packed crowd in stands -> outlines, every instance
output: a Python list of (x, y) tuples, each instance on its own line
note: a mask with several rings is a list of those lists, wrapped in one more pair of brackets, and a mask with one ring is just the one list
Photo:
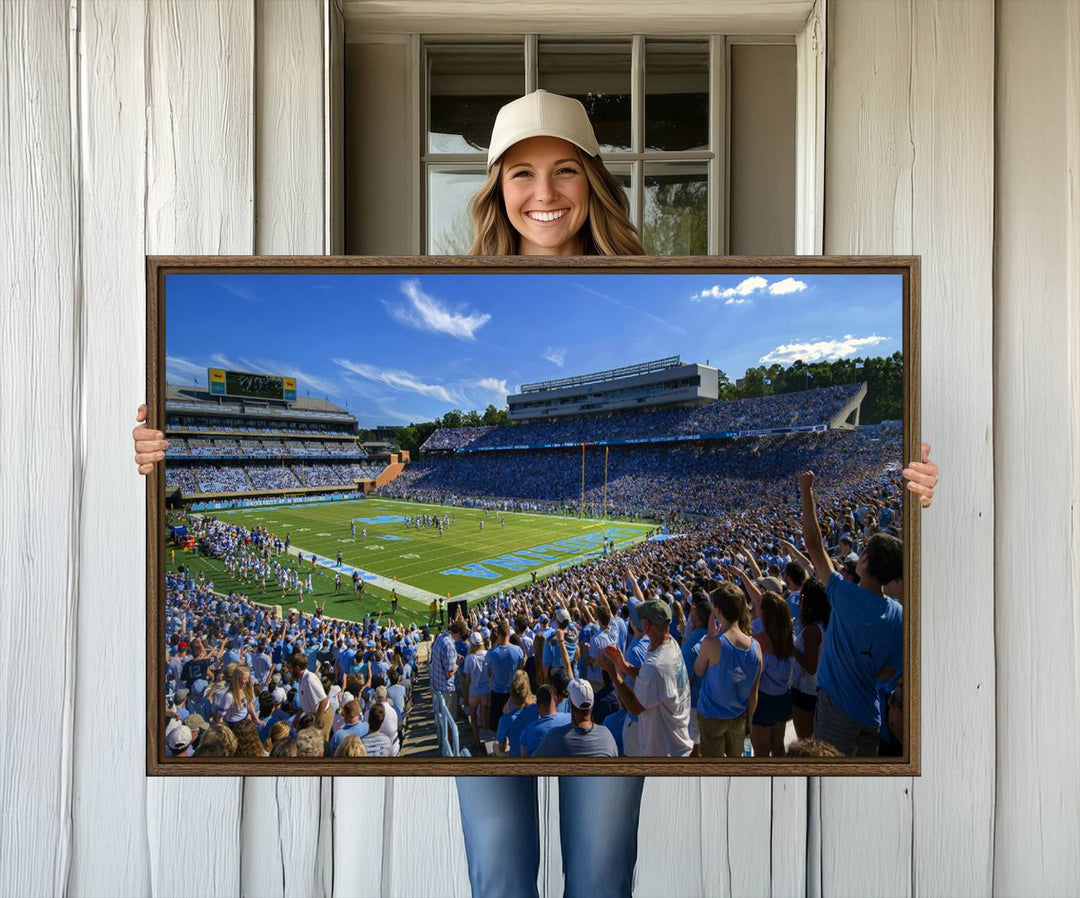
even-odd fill
[(303, 486), (299, 476), (291, 467), (271, 464), (260, 466), (248, 466), (242, 469), (246, 471), (251, 484), (247, 489), (267, 490), (284, 489), (294, 489)]
[[(608, 515), (665, 517), (671, 510), (686, 515), (721, 515), (745, 506), (748, 501), (775, 502), (791, 496), (791, 476), (813, 463), (827, 471), (831, 483), (855, 482), (886, 450), (898, 460), (900, 441), (877, 427), (855, 430), (642, 446), (591, 447), (585, 451), (585, 502), (591, 507), (602, 507), (606, 491)], [(379, 494), (418, 501), (468, 505), (483, 498), (506, 510), (545, 510), (560, 514), (581, 501), (581, 449), (432, 454), (410, 464), (401, 475), (379, 490)], [(532, 503), (532, 509), (518, 508), (522, 501)]]
[(245, 474), (244, 469), (235, 467), (205, 465), (192, 469), (199, 486), (201, 492), (241, 492), (251, 490), (251, 485)]
[(284, 465), (271, 463), (261, 465), (229, 466), (187, 466), (181, 463), (171, 463), (166, 468), (166, 486), (170, 489), (178, 487), (186, 494), (300, 489), (306, 487), (353, 486), (358, 479), (375, 479), (381, 471), (381, 466), (354, 464), (349, 465), (314, 462), (299, 464), (295, 460)]
[(170, 437), (170, 444), (166, 452), (169, 459), (213, 457), (238, 458), (244, 457), (267, 458), (295, 457), (300, 458), (346, 458), (359, 460), (366, 459), (366, 452), (356, 443), (312, 441), (239, 440), (223, 438), (213, 439)]
[(858, 392), (860, 385), (842, 385), (759, 398), (719, 402), (694, 407), (620, 412), (569, 419), (544, 420), (498, 427), (444, 428), (436, 430), (421, 448), (421, 452), (592, 442), (605, 440), (671, 437), (712, 433), (727, 433), (828, 424)]
[(239, 419), (194, 417), (188, 416), (168, 415), (166, 419), (167, 430), (206, 432), (220, 432), (224, 431), (257, 434), (271, 434), (289, 437), (295, 437), (304, 435), (357, 437), (355, 430), (351, 431), (342, 426), (330, 424), (323, 426), (261, 420), (256, 424), (247, 423)]
[[(760, 465), (785, 464), (777, 489), (741, 490), (713, 518), (672, 527), (668, 534), (489, 597), (435, 639), (429, 669), (432, 687), (499, 756), (782, 756), (789, 750), (821, 756), (902, 753), (902, 610), (891, 596), (902, 597), (901, 506), (903, 492), (898, 441), (870, 441), (852, 456), (853, 433), (774, 438), (780, 450)], [(292, 612), (283, 620), (237, 596), (222, 597), (190, 577), (169, 577), (167, 628), (170, 754), (241, 754), (252, 757), (297, 755), (388, 756), (400, 745), (400, 729), (385, 725), (393, 698), (378, 691), (375, 678), (397, 649), (410, 673), (419, 632), (374, 621), (350, 624)], [(225, 558), (230, 571), (253, 583), (277, 578), (284, 593), (304, 588), (291, 569), (276, 562), (282, 543), (267, 533), (203, 518), (192, 524), (202, 551)], [(879, 637), (863, 648), (860, 602), (880, 603)], [(832, 558), (815, 570), (811, 519)], [(795, 472), (808, 465), (817, 471), (815, 496)], [(787, 721), (792, 721), (799, 743), (786, 745)], [(762, 459), (760, 446), (741, 460)], [(196, 712), (193, 724), (178, 719)]]
[[(797, 753), (806, 756), (901, 754), (902, 610), (893, 597), (902, 595), (901, 501), (903, 490), (900, 474), (879, 464), (856, 479), (831, 483), (820, 473), (810, 509), (831, 558), (816, 571), (804, 533), (806, 508), (798, 500), (768, 504), (744, 495), (743, 508), (564, 571), (528, 586), (494, 595), (436, 639), (431, 656), (431, 682), (452, 707), (468, 707), (473, 733), (493, 732), (495, 754), (513, 758), (551, 755), (757, 757)], [(873, 602), (878, 620), (867, 628), (863, 603)], [(789, 746), (784, 736), (791, 720), (799, 742)], [(580, 729), (596, 736), (567, 742)], [(791, 477), (789, 495), (794, 497), (802, 487)], [(820, 691), (824, 709), (815, 718)]]
[[(194, 578), (182, 565), (166, 576), (165, 743), (169, 757), (393, 757), (399, 753), (412, 705), (412, 687), (421, 635), (417, 627), (369, 617), (359, 624), (328, 619), (321, 615), (263, 607), (236, 593), (221, 596), (201, 574)], [(283, 584), (294, 570), (278, 563), (285, 544), (262, 527), (249, 530), (202, 517), (191, 524), (202, 551), (224, 559), (229, 570), (254, 584), (277, 576)]]
[[(901, 427), (893, 425), (812, 433), (585, 449), (585, 502), (612, 515), (643, 515), (668, 522), (662, 534), (618, 551), (607, 545), (600, 556), (487, 598), (433, 639), (427, 671), (433, 691), (471, 727), (476, 748), (503, 757), (574, 756), (846, 756), (902, 753), (903, 717)], [(177, 756), (391, 756), (397, 754), (421, 632), (378, 619), (352, 624), (291, 611), (284, 616), (177, 571), (167, 578), (167, 753)], [(581, 499), (581, 449), (428, 454), (379, 492), (416, 500), (499, 508), (575, 511)], [(698, 408), (509, 427), (469, 429), (471, 444), (516, 445), (521, 431), (534, 427), (538, 443), (648, 436), (819, 424), (836, 415), (856, 388), (846, 387), (800, 394)], [(223, 559), (231, 575), (301, 601), (305, 586), (293, 568), (278, 561), (287, 546), (263, 528), (249, 530), (208, 517), (192, 519), (200, 550)], [(339, 476), (344, 465), (303, 466), (303, 477)], [(450, 449), (454, 431), (436, 431), (436, 446)], [(201, 484), (204, 473), (230, 470), (195, 466)], [(799, 740), (789, 745), (789, 722)], [(259, 474), (283, 470), (268, 464)]]

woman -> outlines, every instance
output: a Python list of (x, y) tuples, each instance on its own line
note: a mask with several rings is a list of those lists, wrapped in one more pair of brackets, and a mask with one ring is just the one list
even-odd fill
[(713, 612), (710, 621), (710, 634), (704, 638), (694, 668), (694, 673), (703, 679), (698, 699), (698, 712), (702, 756), (707, 757), (739, 757), (756, 707), (762, 668), (761, 646), (739, 625), (748, 604), (742, 592), (731, 582), (720, 582), (712, 594)]
[(794, 643), (793, 655), (796, 663), (793, 667), (792, 684), (793, 723), (798, 739), (807, 739), (813, 736), (813, 721), (817, 698), (817, 671), (821, 647), (831, 610), (825, 588), (817, 579), (808, 579), (803, 585), (800, 594), (800, 616), (801, 630)]
[(216, 703), (215, 722), (223, 722), (235, 729), (240, 722), (249, 718), (258, 728), (263, 725), (256, 712), (254, 691), (249, 668), (243, 664), (236, 664), (231, 671), (228, 689), (221, 693)]
[[(628, 215), (629, 207), (623, 189), (599, 159), (599, 147), (583, 106), (575, 100), (539, 90), (503, 106), (497, 117), (488, 149), (488, 179), (469, 205), (475, 232), (471, 253), (487, 255), (641, 255), (644, 251)], [(643, 778), (566, 777), (559, 780), (565, 895), (630, 895), (637, 849), (637, 829)], [(536, 896), (539, 864), (539, 805), (535, 777), (460, 777), (457, 782), (473, 896)], [(605, 825), (597, 825), (595, 814), (602, 809)]]
[(514, 737), (518, 737), (526, 724), (537, 718), (534, 696), (528, 675), (523, 668), (513, 674), (510, 690), (510, 696), (496, 732), (496, 751), (499, 756), (520, 757), (520, 746)]
[(762, 665), (757, 705), (751, 717), (751, 741), (755, 757), (783, 757), (785, 753), (784, 742), (786, 723), (792, 716), (792, 700), (790, 686), (793, 644), (793, 631), (791, 614), (786, 602), (781, 596), (767, 589), (761, 596), (759, 617), (762, 623), (761, 631), (754, 635), (761, 649)]
[(237, 748), (234, 757), (259, 758), (267, 757), (268, 753), (259, 737), (255, 724), (249, 718), (244, 718), (233, 727), (237, 740)]
[(480, 745), (480, 730), (489, 728), (488, 713), (491, 691), (491, 674), (486, 662), (487, 647), (482, 633), (472, 632), (469, 641), (469, 652), (465, 660), (462, 671), (468, 702), (470, 720), (474, 741)]
[[(628, 213), (628, 202), (622, 188), (599, 159), (599, 145), (584, 109), (578, 101), (539, 90), (504, 106), (497, 116), (488, 150), (488, 178), (470, 205), (475, 237), (471, 253), (487, 255), (641, 255), (644, 251)], [(631, 895), (642, 778), (567, 777), (559, 781), (566, 897), (581, 894)], [(538, 797), (534, 777), (462, 777), (458, 785), (473, 896), (535, 896), (539, 859)], [(147, 474), (164, 458), (168, 444), (162, 432), (145, 427), (146, 405), (139, 408), (133, 436), (140, 473)], [(913, 462), (904, 472), (909, 487), (927, 507), (933, 495), (938, 469), (927, 461), (928, 446), (924, 445), (922, 462)], [(604, 825), (596, 825), (597, 809), (602, 809)], [(542, 648), (538, 638), (533, 653), (540, 659)]]

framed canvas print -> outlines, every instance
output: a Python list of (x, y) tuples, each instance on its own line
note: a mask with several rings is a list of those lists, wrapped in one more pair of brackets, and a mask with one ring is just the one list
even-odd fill
[(148, 481), (147, 769), (155, 775), (918, 775), (920, 762), (919, 509), (901, 474), (919, 447), (919, 261), (909, 257), (464, 259), (460, 258), (148, 257), (147, 385), (151, 426), (166, 433), (166, 457)]

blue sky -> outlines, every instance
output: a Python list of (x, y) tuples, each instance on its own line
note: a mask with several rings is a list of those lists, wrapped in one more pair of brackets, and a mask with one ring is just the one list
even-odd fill
[(902, 280), (898, 274), (788, 274), (769, 272), (758, 275), (676, 274), (324, 274), (183, 274), (166, 277), (166, 374), (168, 383), (206, 386), (207, 366), (297, 377), (299, 395), (324, 396), (350, 409), (363, 427), (430, 420), (453, 408), (483, 410), (490, 403), (502, 409), (507, 394), (523, 383), (587, 373), (678, 354), (684, 362), (710, 363), (734, 380), (752, 365), (889, 355), (902, 349)]

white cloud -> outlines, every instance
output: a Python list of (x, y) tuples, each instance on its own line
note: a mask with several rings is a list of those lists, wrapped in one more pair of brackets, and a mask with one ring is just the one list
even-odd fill
[(684, 329), (661, 317), (650, 312), (584, 285), (579, 284), (580, 289), (605, 300), (619, 307), (629, 309), (642, 315), (676, 333), (683, 334), (687, 333)]
[(261, 301), (254, 290), (246, 286), (241, 285), (234, 276), (224, 276), (215, 279), (215, 283), (221, 288), (238, 298), (248, 302), (255, 303)]
[(252, 361), (244, 357), (239, 357), (240, 366), (239, 370), (250, 371), (250, 372), (283, 376), (289, 376), (283, 366), (276, 366), (272, 364)]
[[(234, 362), (222, 353), (215, 353), (209, 357), (213, 366), (228, 370), (239, 371), (248, 371), (250, 369), (241, 364)], [(270, 373), (263, 371), (256, 371), (253, 373)]]
[(565, 361), (566, 349), (562, 347), (549, 347), (544, 350), (542, 357), (559, 367), (563, 367)]
[(750, 296), (765, 291), (772, 295), (783, 295), (804, 290), (808, 287), (804, 282), (788, 277), (770, 284), (765, 277), (752, 276), (743, 280), (736, 286), (722, 289), (717, 284), (692, 295), (690, 300), (697, 301), (705, 299), (724, 299), (726, 305), (741, 305), (751, 302)]
[[(718, 284), (692, 295), (691, 299), (695, 301), (703, 299), (731, 299), (737, 297), (746, 297), (767, 287), (768, 283), (765, 278), (758, 276), (751, 276), (740, 282), (737, 286), (721, 289)], [(726, 304), (742, 304), (739, 302), (729, 302)]]
[(759, 359), (761, 364), (788, 364), (800, 359), (807, 363), (826, 360), (830, 361), (854, 356), (862, 348), (887, 342), (889, 338), (876, 335), (861, 337), (847, 335), (839, 340), (822, 340), (781, 345)]
[(407, 371), (383, 370), (374, 366), (345, 359), (332, 359), (335, 363), (347, 370), (368, 380), (382, 384), (396, 390), (410, 392), (439, 399), (450, 404), (461, 404), (461, 398), (442, 386), (434, 384), (426, 384)]
[(507, 379), (497, 379), (493, 377), (486, 377), (473, 382), (473, 385), (483, 390), (500, 395), (505, 398), (508, 394)]
[(769, 293), (773, 295), (783, 295), (795, 292), (800, 292), (806, 289), (807, 285), (803, 282), (790, 277), (769, 285)]
[(409, 424), (431, 420), (433, 416), (428, 413), (413, 413), (401, 411), (390, 405), (386, 401), (376, 401), (375, 404), (379, 410), (381, 418), (389, 418)]
[(391, 315), (400, 322), (416, 329), (442, 333), (464, 340), (475, 341), (475, 332), (491, 319), (490, 314), (473, 312), (469, 314), (463, 314), (447, 309), (434, 298), (421, 291), (418, 281), (410, 280), (400, 284), (402, 292), (408, 299), (408, 305), (390, 306), (389, 310)]
[(207, 366), (197, 364), (181, 357), (166, 356), (166, 382), (175, 385), (190, 385), (193, 379), (205, 387)]

